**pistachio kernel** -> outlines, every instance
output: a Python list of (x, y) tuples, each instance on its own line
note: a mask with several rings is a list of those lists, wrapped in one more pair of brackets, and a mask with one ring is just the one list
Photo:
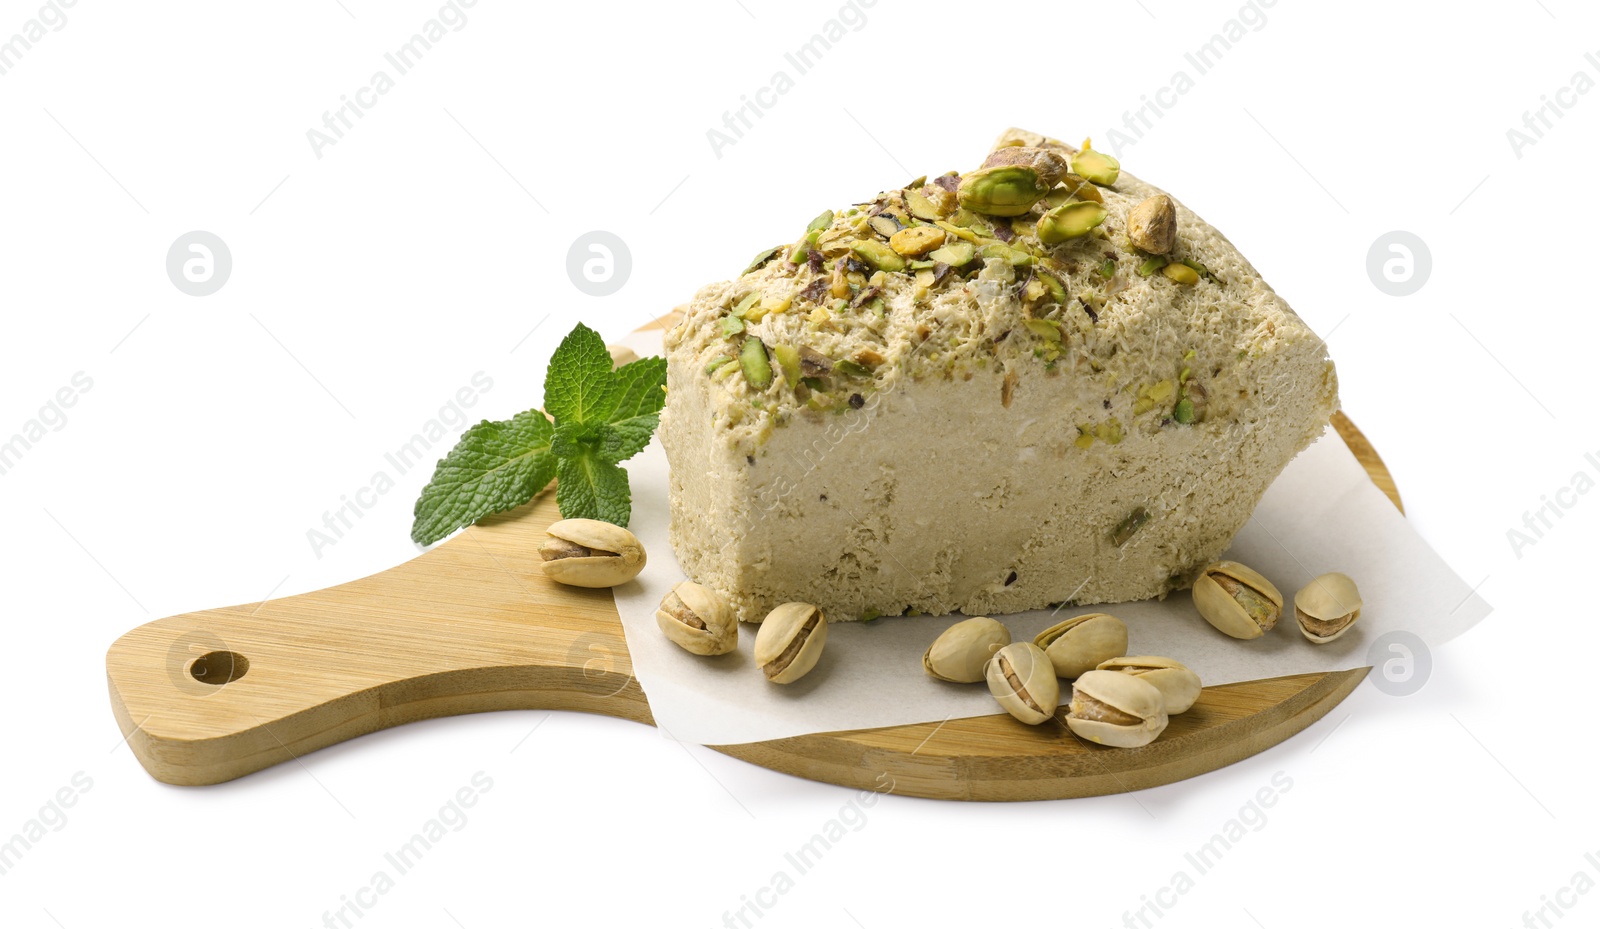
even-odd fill
[(1072, 239), (1086, 234), (1106, 220), (1108, 213), (1102, 205), (1089, 201), (1078, 201), (1067, 203), (1048, 212), (1040, 218), (1036, 226), (1037, 236), (1041, 243), (1048, 246), (1060, 245)]
[(764, 343), (757, 336), (748, 336), (743, 343), (739, 355), (739, 360), (746, 380), (750, 387), (758, 391), (764, 391), (772, 384), (773, 378), (772, 371)]
[(1191, 286), (1198, 283), (1201, 279), (1200, 274), (1183, 263), (1167, 263), (1161, 270), (1162, 274), (1171, 280), (1182, 285)]
[(1115, 184), (1120, 174), (1120, 163), (1114, 157), (1098, 151), (1091, 150), (1086, 147), (1073, 156), (1071, 164), (1072, 173), (1099, 185), (1106, 186)]
[(1047, 193), (1051, 186), (1042, 182), (1037, 171), (1030, 167), (1003, 165), (976, 170), (964, 176), (958, 189), (958, 200), (963, 207), (976, 212), (999, 216), (1019, 216), (1028, 212), (1032, 205)]
[(891, 236), (889, 242), (890, 247), (900, 255), (912, 258), (920, 258), (943, 244), (947, 234), (937, 227), (924, 225), (905, 228)]
[(877, 270), (891, 272), (903, 271), (905, 267), (905, 260), (889, 246), (873, 240), (861, 240), (851, 243), (851, 251), (868, 265)]

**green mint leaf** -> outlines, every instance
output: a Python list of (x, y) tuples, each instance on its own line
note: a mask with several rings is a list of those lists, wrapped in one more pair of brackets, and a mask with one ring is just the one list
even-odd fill
[(441, 460), (415, 505), (412, 539), (425, 546), (492, 513), (513, 508), (531, 500), (546, 487), (557, 472), (557, 462), (550, 450), (554, 432), (553, 424), (537, 410), (529, 410), (508, 421), (484, 421), (468, 429), (447, 456)]
[(567, 424), (556, 427), (551, 443), (551, 452), (557, 459), (572, 459), (593, 456), (609, 464), (616, 464), (632, 457), (648, 445), (659, 418), (659, 414), (649, 414), (617, 423), (583, 424)]
[(636, 360), (617, 369), (613, 376), (619, 385), (619, 391), (615, 407), (608, 418), (612, 423), (660, 412), (665, 401), (666, 358), (655, 356)]
[(590, 423), (606, 421), (615, 409), (621, 390), (621, 385), (613, 374), (613, 362), (602, 338), (598, 333), (580, 323), (565, 337), (552, 356), (546, 375), (544, 401), (545, 411), (559, 423)]
[(568, 423), (556, 426), (552, 435), (550, 449), (553, 455), (558, 458), (573, 458), (595, 453), (603, 442), (603, 432), (607, 424), (602, 423), (594, 424)]
[(557, 463), (557, 503), (563, 518), (586, 518), (599, 519), (621, 526), (627, 526), (631, 515), (631, 500), (627, 472), (615, 464), (606, 462), (593, 452), (586, 451), (578, 456), (558, 458)]
[(659, 422), (659, 414), (650, 414), (605, 425), (602, 430), (598, 453), (604, 461), (615, 464), (632, 457), (648, 445)]

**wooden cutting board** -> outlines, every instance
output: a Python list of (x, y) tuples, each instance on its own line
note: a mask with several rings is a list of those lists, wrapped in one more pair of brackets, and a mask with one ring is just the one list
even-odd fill
[[(592, 712), (653, 724), (651, 709), (634, 673), (611, 592), (564, 587), (543, 578), (533, 553), (558, 515), (552, 492), (531, 504), (486, 520), (404, 564), (370, 577), (307, 594), (168, 617), (138, 627), (113, 642), (106, 659), (112, 709), (132, 751), (153, 777), (170, 784), (203, 785), (227, 781), (376, 730), (427, 718), (495, 710), (552, 709)], [(1027, 800), (1101, 795), (1161, 785), (1220, 768), (1279, 743), (1323, 716), (1357, 686), (1370, 668), (1308, 674), (1211, 687), (1151, 745), (1137, 749), (1109, 749), (1080, 741), (1060, 723), (1026, 727), (1005, 714), (932, 723), (817, 734), (713, 749), (774, 770), (850, 787), (880, 789), (888, 774), (894, 793), (940, 799)], [(1399, 495), (1378, 454), (1342, 412), (1332, 424), (1381, 490), (1400, 508)]]

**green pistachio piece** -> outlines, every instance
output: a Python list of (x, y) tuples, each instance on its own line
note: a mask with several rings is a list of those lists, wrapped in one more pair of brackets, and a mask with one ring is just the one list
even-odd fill
[(779, 245), (758, 253), (739, 275), (743, 276), (759, 269), (783, 252), (787, 245)]
[(954, 241), (930, 252), (928, 256), (931, 260), (949, 265), (953, 267), (961, 267), (971, 262), (977, 253), (973, 244), (963, 241)]
[(724, 338), (730, 338), (744, 331), (745, 323), (743, 319), (737, 316), (730, 316), (721, 318), (719, 326), (721, 333)]
[(1065, 283), (1054, 273), (1042, 268), (1035, 268), (1035, 278), (1043, 283), (1053, 303), (1066, 304), (1067, 294)]
[(926, 225), (918, 225), (903, 229), (891, 236), (888, 244), (895, 252), (908, 258), (919, 258), (941, 245), (946, 240), (946, 233), (936, 226)]
[(1142, 277), (1147, 277), (1165, 267), (1169, 263), (1167, 258), (1159, 257), (1152, 257), (1143, 262), (1137, 270), (1137, 273)]
[(828, 228), (834, 221), (835, 215), (832, 210), (825, 210), (811, 221), (806, 228), (806, 233), (817, 233)]
[(1062, 340), (1059, 325), (1056, 321), (1048, 319), (1025, 319), (1024, 324), (1029, 331), (1049, 341), (1058, 343)]
[(801, 374), (800, 353), (796, 347), (786, 344), (775, 344), (772, 348), (772, 355), (777, 361), (783, 373), (786, 384), (792, 387), (801, 383)]
[(1014, 267), (1020, 267), (1032, 264), (1036, 259), (1031, 253), (1004, 245), (996, 243), (982, 246), (979, 250), (979, 254), (986, 259), (997, 258), (1005, 261)]
[(732, 357), (726, 356), (721, 356), (711, 361), (706, 367), (704, 372), (708, 375), (712, 374), (717, 370), (723, 366), (733, 361)]
[(877, 270), (892, 272), (897, 272), (905, 270), (905, 260), (886, 244), (872, 240), (862, 240), (851, 243), (851, 249), (857, 257)]
[(1098, 270), (1101, 277), (1108, 280), (1114, 277), (1117, 267), (1116, 259), (1108, 258), (1103, 261)]
[(1082, 200), (1089, 200), (1104, 204), (1104, 198), (1097, 187), (1088, 180), (1075, 174), (1069, 174), (1062, 178), (1060, 189), (1066, 191), (1071, 197)]
[(1185, 397), (1178, 402), (1175, 406), (1173, 418), (1179, 423), (1184, 424), (1191, 424), (1195, 422), (1195, 412), (1193, 403), (1189, 398)]
[(977, 170), (966, 175), (961, 180), (957, 193), (960, 204), (967, 209), (996, 216), (1018, 216), (1028, 212), (1032, 205), (1049, 192), (1049, 186), (1043, 183), (1034, 168), (1012, 165), (1002, 165)]
[(886, 238), (891, 237), (901, 230), (903, 226), (896, 217), (888, 213), (881, 213), (870, 218), (868, 222), (872, 229)]
[(1036, 234), (1041, 243), (1048, 246), (1060, 245), (1072, 239), (1086, 234), (1106, 220), (1108, 213), (1102, 205), (1089, 201), (1076, 201), (1065, 204), (1046, 213), (1037, 223)]
[(943, 215), (935, 204), (927, 197), (918, 190), (911, 189), (905, 192), (907, 206), (912, 215), (920, 219), (930, 222), (943, 218)]
[(744, 317), (749, 309), (757, 303), (761, 298), (761, 293), (758, 291), (752, 291), (735, 304), (732, 309), (733, 315), (737, 317)]
[(767, 389), (771, 384), (773, 379), (772, 372), (765, 345), (758, 337), (750, 336), (744, 342), (740, 350), (739, 359), (746, 380), (752, 388), (759, 391)]
[(1111, 536), (1113, 543), (1119, 547), (1123, 545), (1141, 528), (1150, 520), (1150, 514), (1143, 506), (1134, 510), (1113, 529)]
[(1047, 209), (1053, 209), (1070, 202), (1073, 202), (1074, 198), (1071, 191), (1063, 187), (1058, 186), (1050, 191), (1042, 200)]
[(834, 363), (834, 372), (852, 378), (864, 378), (871, 376), (871, 371), (865, 366), (850, 359), (842, 359)]
[(1120, 163), (1113, 157), (1102, 152), (1086, 149), (1074, 155), (1071, 163), (1072, 173), (1099, 185), (1108, 186), (1116, 182), (1120, 173)]
[(1192, 285), (1198, 283), (1201, 278), (1199, 273), (1184, 263), (1169, 263), (1161, 269), (1164, 276), (1182, 285)]
[(1193, 259), (1183, 259), (1182, 264), (1194, 270), (1204, 279), (1216, 284), (1221, 285), (1225, 282), (1212, 272), (1208, 268), (1198, 261)]
[(925, 185), (927, 181), (927, 175), (922, 175), (905, 185), (905, 189), (919, 188)]

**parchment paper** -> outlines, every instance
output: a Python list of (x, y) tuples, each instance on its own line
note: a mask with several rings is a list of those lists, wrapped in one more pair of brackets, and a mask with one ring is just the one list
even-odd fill
[[(1370, 665), (1367, 651), (1377, 637), (1394, 630), (1408, 630), (1432, 648), (1470, 628), (1492, 610), (1440, 558), (1369, 479), (1333, 429), (1293, 461), (1275, 481), (1225, 557), (1250, 565), (1274, 582), (1288, 599), (1316, 574), (1341, 570), (1358, 581), (1366, 605), (1357, 626), (1334, 643), (1318, 647), (1303, 639), (1289, 614), (1272, 633), (1252, 641), (1236, 641), (1217, 632), (1195, 612), (1188, 591), (1175, 593), (1164, 600), (1004, 615), (1015, 641), (1028, 640), (1054, 622), (1082, 612), (1111, 611), (1129, 626), (1130, 654), (1168, 655), (1187, 664), (1208, 685)], [(667, 463), (659, 442), (655, 441), (627, 464), (634, 496), (631, 528), (649, 552), (648, 566), (638, 579), (614, 590), (633, 666), (660, 729), (668, 737), (705, 744), (734, 744), (819, 732), (877, 727), (994, 714), (998, 707), (984, 684), (952, 684), (931, 680), (921, 668), (921, 654), (943, 630), (963, 617), (886, 617), (871, 623), (831, 623), (824, 658), (803, 680), (784, 686), (769, 684), (757, 669), (752, 658), (755, 626), (742, 626), (738, 652), (712, 658), (691, 655), (665, 639), (653, 616), (663, 595), (684, 576), (668, 543)], [(661, 332), (646, 332), (624, 340), (642, 356), (662, 353)], [(1062, 702), (1070, 698), (1070, 687), (1062, 684)]]

